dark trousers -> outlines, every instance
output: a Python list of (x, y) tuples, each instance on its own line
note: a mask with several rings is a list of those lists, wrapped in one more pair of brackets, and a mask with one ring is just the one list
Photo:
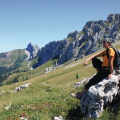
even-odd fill
[(88, 83), (86, 84), (84, 88), (86, 89), (90, 89), (88, 88), (93, 85), (98, 83), (99, 82), (104, 78), (108, 76), (110, 74), (110, 70), (108, 69), (109, 70), (102, 68), (102, 61), (96, 58), (93, 58), (92, 61), (93, 67), (99, 69), (100, 73), (99, 71), (94, 77), (90, 79)]

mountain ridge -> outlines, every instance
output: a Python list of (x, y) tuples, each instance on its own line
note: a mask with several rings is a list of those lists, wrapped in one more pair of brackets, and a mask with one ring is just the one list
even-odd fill
[[(69, 61), (69, 63), (75, 61), (76, 61), (99, 50), (103, 48), (102, 43), (104, 39), (104, 38), (109, 37), (113, 39), (113, 43), (114, 43), (119, 40), (120, 40), (120, 14), (111, 14), (107, 17), (106, 21), (102, 20), (94, 21), (88, 21), (83, 28), (82, 31), (76, 31), (69, 33), (65, 39), (58, 41), (54, 41), (50, 42), (40, 49), (38, 45), (34, 45), (31, 43), (29, 43), (26, 49), (19, 49), (4, 53), (0, 53), (0, 69), (1, 67), (0, 76), (0, 82), (1, 82), (7, 79), (11, 74), (15, 73), (28, 72), (37, 68), (39, 69), (39, 66), (46, 64), (46, 66), (46, 68), (56, 65), (61, 65)], [(29, 79), (29, 77), (23, 77), (19, 79), (19, 75), (18, 77), (15, 77), (16, 81)], [(30, 73), (34, 75), (34, 71)], [(45, 70), (44, 66), (42, 70), (43, 71)], [(47, 65), (49, 63), (48, 67)]]
[(95, 21), (88, 21), (85, 26), (84, 26), (82, 31), (75, 31), (68, 34), (67, 38), (61, 41), (54, 41), (47, 44), (42, 48), (38, 50), (37, 56), (39, 57), (38, 66), (38, 67), (56, 56), (59, 56), (58, 61), (59, 64), (62, 64), (72, 59), (77, 60), (98, 50), (102, 49), (102, 41), (107, 37), (112, 38), (114, 43), (120, 39), (120, 14), (111, 14), (107, 17), (106, 21), (101, 20)]

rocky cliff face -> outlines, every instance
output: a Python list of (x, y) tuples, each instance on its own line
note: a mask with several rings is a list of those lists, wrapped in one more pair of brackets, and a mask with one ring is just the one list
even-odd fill
[(37, 55), (40, 49), (37, 45), (33, 45), (32, 43), (29, 43), (27, 47), (25, 52), (28, 56), (28, 59), (33, 59), (33, 58), (37, 57)]
[(120, 14), (111, 14), (107, 17), (106, 21), (102, 20), (94, 21), (88, 21), (85, 26), (84, 26), (82, 31), (76, 31), (68, 34), (67, 38), (61, 41), (54, 41), (49, 43), (44, 47), (40, 49), (36, 46), (32, 46), (30, 43), (27, 48), (27, 49), (30, 53), (31, 58), (33, 58), (37, 56), (39, 57), (38, 66), (39, 66), (53, 58), (57, 56), (58, 56), (58, 63), (61, 64), (65, 63), (66, 61), (73, 60), (77, 60), (85, 56), (95, 52), (103, 48), (102, 46), (102, 42), (104, 39), (104, 38), (108, 37), (113, 39), (113, 42), (120, 40)]

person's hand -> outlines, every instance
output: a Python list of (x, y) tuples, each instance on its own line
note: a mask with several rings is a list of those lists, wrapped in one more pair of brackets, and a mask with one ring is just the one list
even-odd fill
[(109, 74), (107, 78), (108, 79), (112, 78), (111, 77), (111, 74)]
[(88, 63), (87, 59), (84, 63), (84, 68)]

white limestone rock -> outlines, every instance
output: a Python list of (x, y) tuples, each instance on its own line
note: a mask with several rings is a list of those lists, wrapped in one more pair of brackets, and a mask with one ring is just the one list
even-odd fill
[(97, 24), (93, 26), (93, 35), (97, 32), (98, 34), (101, 30), (101, 26), (98, 24)]
[(112, 14), (107, 17), (107, 22), (111, 23), (111, 22), (115, 20), (115, 14)]
[(79, 31), (76, 31), (69, 33), (67, 37), (68, 39), (70, 36), (75, 38), (76, 39), (79, 37), (80, 33)]
[(29, 84), (25, 84), (15, 88), (14, 93), (18, 92), (19, 91), (24, 88), (28, 87), (31, 83), (27, 83)]
[(86, 93), (85, 93), (80, 101), (81, 106), (80, 107), (82, 112), (85, 116), (84, 118), (92, 117), (95, 118), (99, 118), (103, 111), (103, 107), (110, 104), (107, 104), (111, 102), (115, 99), (116, 95), (117, 97), (119, 86), (118, 88), (119, 78), (117, 75), (112, 75), (111, 79), (109, 79), (107, 80), (106, 78), (102, 80), (102, 81), (97, 84), (94, 85), (90, 87)]
[[(29, 58), (32, 59), (36, 57), (38, 53), (38, 51), (41, 49), (36, 45), (31, 44), (33, 43), (29, 43), (26, 49), (27, 51), (24, 52), (28, 55), (28, 59), (27, 57), (28, 60)], [(28, 51), (29, 51), (29, 52), (28, 53)]]
[(63, 117), (61, 116), (57, 117), (56, 115), (54, 118), (54, 120), (63, 120)]

